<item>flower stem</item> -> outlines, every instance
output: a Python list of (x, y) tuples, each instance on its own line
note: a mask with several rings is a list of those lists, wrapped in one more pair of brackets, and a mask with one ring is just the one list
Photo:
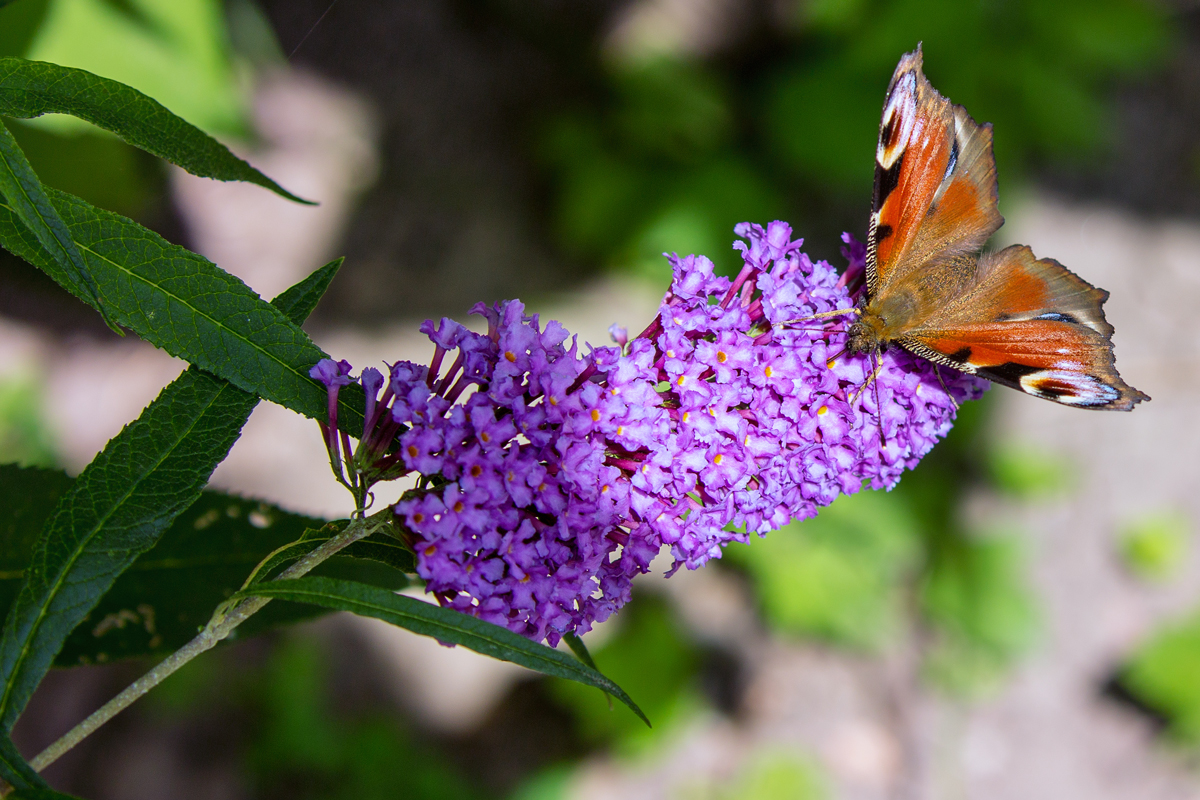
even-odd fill
[[(192, 640), (169, 656), (29, 762), (35, 770), (41, 771), (75, 746), (101, 726), (195, 657), (212, 648), (231, 634), (238, 626), (268, 603), (270, 598), (254, 597), (241, 601), (230, 609), (218, 609), (203, 630)], [(353, 519), (342, 532), (326, 541), (278, 575), (274, 580), (283, 580), (301, 577), (347, 546), (374, 533), (390, 522), (391, 509), (387, 508), (370, 517)]]

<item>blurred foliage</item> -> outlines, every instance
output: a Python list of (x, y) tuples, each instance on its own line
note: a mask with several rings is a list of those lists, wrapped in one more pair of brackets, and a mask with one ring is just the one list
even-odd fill
[(1017, 540), (1012, 537), (964, 538), (934, 553), (923, 581), (921, 596), (922, 611), (935, 632), (933, 644), (926, 654), (926, 672), (941, 686), (962, 695), (977, 694), (997, 685), (1016, 656), (1026, 651), (1032, 642), (1037, 622), (1037, 607), (1024, 581), (1025, 561)]
[(1162, 716), (1167, 722), (1169, 732), (1178, 739), (1192, 745), (1200, 744), (1200, 669), (1200, 613), (1193, 613), (1189, 618), (1166, 626), (1157, 633), (1133, 655), (1118, 677), (1119, 686), (1141, 704)]
[[(923, 41), (927, 74), (938, 90), (996, 128), (995, 150), (1002, 184), (1009, 184), (1033, 158), (1085, 159), (1102, 153), (1108, 112), (1105, 90), (1112, 80), (1148, 70), (1167, 54), (1171, 38), (1162, 9), (1145, 0), (1071, 0), (1053, 4), (1028, 0), (984, 0), (967, 4), (946, 0), (809, 0), (782, 5), (790, 10), (784, 27), (759, 31), (716, 58), (612, 56), (603, 66), (595, 97), (541, 122), (538, 151), (553, 184), (552, 215), (559, 242), (572, 256), (632, 270), (661, 282), (668, 273), (658, 254), (668, 251), (705, 253), (727, 271), (736, 263), (727, 245), (732, 225), (743, 220), (789, 219), (801, 233), (836, 236), (822, 227), (853, 218), (863, 234), (873, 174), (873, 154), (885, 88), (899, 56)], [(832, 252), (835, 245), (819, 242), (818, 253)]]
[(761, 539), (754, 537), (749, 545), (730, 545), (724, 557), (750, 574), (768, 624), (778, 630), (793, 634), (816, 636), (848, 645), (878, 647), (901, 629), (899, 616), (903, 613), (902, 577), (918, 564), (920, 539), (911, 511), (892, 494), (866, 491), (842, 498), (810, 520), (792, 524)]
[(737, 140), (732, 87), (715, 70), (698, 63), (658, 60), (632, 68), (615, 67), (609, 75), (611, 96), (604, 105), (571, 111), (547, 121), (539, 139), (540, 155), (553, 174), (557, 192), (552, 213), (560, 241), (572, 256), (625, 266), (660, 285), (669, 273), (662, 252), (705, 253), (728, 270), (733, 264), (730, 236), (734, 224), (744, 220), (767, 220), (784, 217), (787, 206), (769, 178)]
[(319, 640), (303, 635), (281, 637), (264, 664), (242, 664), (239, 670), (220, 669), (211, 659), (197, 659), (169, 678), (150, 698), (152, 713), (165, 719), (222, 711), (253, 712), (252, 723), (242, 726), (240, 735), (246, 739), (244, 769), (254, 798), (302, 800), (463, 800), (484, 796), (434, 743), (419, 741), (402, 723), (398, 715), (384, 708), (364, 714), (350, 714), (336, 707), (330, 697), (324, 649)]
[(560, 765), (541, 771), (518, 786), (509, 796), (508, 800), (566, 800), (569, 796), (569, 790), (570, 782), (574, 773), (573, 769), (567, 765)]
[(1191, 527), (1186, 516), (1178, 512), (1161, 512), (1146, 516), (1127, 525), (1120, 536), (1120, 553), (1126, 567), (1138, 577), (1151, 581), (1164, 580), (1179, 570), (1187, 556)]
[(597, 668), (629, 693), (653, 722), (654, 728), (648, 728), (628, 709), (611, 707), (605, 694), (582, 685), (558, 679), (548, 679), (551, 697), (574, 716), (580, 738), (592, 745), (610, 745), (620, 752), (630, 754), (644, 751), (659, 741), (703, 704), (696, 680), (701, 658), (696, 646), (684, 637), (684, 628), (661, 597), (645, 593), (623, 608), (620, 614), (607, 624), (618, 625), (618, 632), (592, 651)]
[(949, 437), (891, 492), (863, 492), (842, 498), (813, 518), (742, 546), (729, 546), (726, 560), (746, 573), (768, 624), (789, 635), (814, 636), (843, 645), (878, 649), (909, 633), (913, 624), (928, 628), (929, 636), (922, 637), (927, 675), (946, 690), (969, 696), (993, 687), (1014, 659), (1030, 647), (1037, 625), (1036, 604), (1024, 580), (1025, 558), (1015, 535), (983, 535), (962, 525), (957, 510), (970, 487), (989, 488), (987, 462), (990, 449), (982, 430), (988, 399), (962, 407), (959, 420)]
[(788, 752), (767, 752), (759, 755), (743, 768), (732, 784), (718, 792), (717, 797), (721, 800), (819, 800), (828, 796), (821, 782), (818, 771), (811, 762)]
[[(179, 116), (211, 134), (245, 134), (247, 127), (228, 42), (222, 1), (218, 0), (50, 0), (45, 17), (23, 56), (31, 59), (80, 68), (125, 83), (156, 99)], [(84, 124), (69, 118), (55, 118), (51, 124), (62, 130), (80, 130)]]
[(0, 463), (16, 463), (25, 466), (54, 467), (59, 462), (52, 434), (43, 414), (43, 387), (32, 377), (10, 374), (0, 377)]
[(1018, 499), (1033, 500), (1063, 493), (1071, 488), (1072, 474), (1070, 463), (1060, 456), (1029, 444), (1006, 441), (994, 442), (987, 449), (986, 456), (990, 479), (996, 489)]

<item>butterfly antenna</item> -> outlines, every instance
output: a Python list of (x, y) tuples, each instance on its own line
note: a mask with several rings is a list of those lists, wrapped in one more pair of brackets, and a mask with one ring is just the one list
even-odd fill
[(796, 323), (849, 314), (857, 315), (861, 312), (856, 306), (844, 309), (839, 309), (831, 311), (818, 313), (810, 316), (774, 323), (779, 327)]
[(942, 389), (946, 394), (952, 404), (954, 410), (957, 414), (960, 408), (959, 404), (950, 392), (945, 384), (940, 371), (940, 366), (935, 363), (934, 365), (936, 374)]

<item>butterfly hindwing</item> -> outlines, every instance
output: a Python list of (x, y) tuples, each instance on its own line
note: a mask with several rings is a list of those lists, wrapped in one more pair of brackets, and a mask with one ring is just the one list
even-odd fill
[(871, 294), (883, 291), (933, 262), (952, 263), (961, 255), (977, 252), (1003, 221), (997, 209), (997, 189), (990, 125), (978, 125), (964, 109), (940, 95), (923, 75), (921, 49), (902, 57), (889, 86), (876, 154), (875, 186), (868, 240), (867, 282)]
[(897, 342), (922, 357), (1064, 404), (1092, 408), (1128, 409), (1149, 397), (1127, 385), (1117, 373), (1110, 338), (1112, 329), (1101, 312), (1107, 293), (1090, 285), (1052, 259), (1037, 260), (1027, 246), (1015, 246), (980, 257), (973, 284)]

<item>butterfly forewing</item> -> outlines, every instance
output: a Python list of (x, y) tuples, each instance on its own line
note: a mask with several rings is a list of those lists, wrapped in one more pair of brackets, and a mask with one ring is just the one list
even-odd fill
[(979, 126), (966, 111), (939, 94), (922, 74), (920, 49), (902, 57), (890, 84), (877, 146), (875, 183), (868, 247), (868, 289), (874, 294), (905, 280), (911, 273), (978, 251), (1003, 221), (997, 209), (997, 192), (990, 125)]

